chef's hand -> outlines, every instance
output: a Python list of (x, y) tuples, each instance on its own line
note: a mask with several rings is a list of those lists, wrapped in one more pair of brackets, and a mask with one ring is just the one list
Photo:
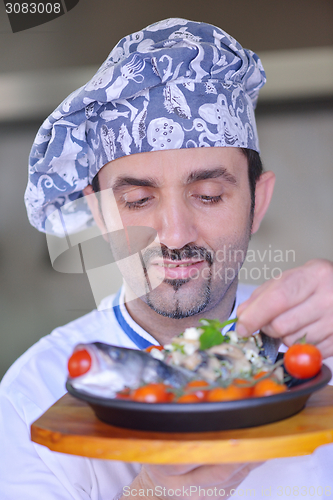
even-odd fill
[[(210, 465), (154, 465), (144, 464), (140, 472), (131, 485), (127, 487), (121, 500), (136, 498), (140, 495), (140, 490), (142, 490), (141, 495), (149, 499), (164, 499), (191, 498), (191, 500), (197, 500), (206, 496), (212, 499), (228, 498), (253, 469), (261, 465), (261, 461), (251, 463), (226, 464)], [(206, 494), (205, 489), (210, 491)]]
[(239, 320), (236, 324), (236, 330), (241, 337), (250, 335), (259, 329), (271, 337), (280, 338), (286, 346), (291, 346), (295, 341), (306, 335), (306, 341), (316, 344), (325, 358), (333, 355), (333, 263), (327, 260), (318, 259), (310, 261), (303, 266), (283, 272), (279, 279), (272, 279), (257, 288), (248, 300), (241, 304), (236, 311)]

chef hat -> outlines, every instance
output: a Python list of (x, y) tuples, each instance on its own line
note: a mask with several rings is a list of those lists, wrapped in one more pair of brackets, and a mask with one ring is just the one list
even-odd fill
[(58, 217), (54, 215), (61, 210), (61, 219), (66, 222), (67, 232), (77, 232), (92, 224), (92, 215), (82, 199), (82, 191), (105, 164), (120, 157), (136, 153), (171, 149), (226, 146), (252, 149), (259, 152), (259, 147), (254, 112), (259, 90), (265, 84), (265, 74), (260, 60), (256, 54), (243, 48), (234, 38), (215, 26), (171, 17), (124, 38), (117, 44), (101, 67), (88, 83), (71, 94), (44, 122), (37, 134), (30, 155), (29, 178), (25, 199), (30, 222), (39, 230), (56, 234)]

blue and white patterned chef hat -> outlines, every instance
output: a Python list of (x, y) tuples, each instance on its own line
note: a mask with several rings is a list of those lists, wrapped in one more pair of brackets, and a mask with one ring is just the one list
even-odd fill
[(31, 224), (41, 231), (57, 233), (57, 229), (50, 224), (53, 213), (60, 210), (65, 218), (68, 232), (75, 232), (90, 226), (92, 217), (87, 207), (78, 209), (75, 201), (83, 197), (82, 191), (105, 164), (120, 157), (136, 153), (170, 149), (227, 146), (252, 149), (259, 152), (259, 147), (254, 112), (259, 90), (266, 83), (265, 74), (260, 60), (256, 54), (243, 48), (235, 39), (220, 29), (212, 25), (175, 18), (171, 18), (157, 23), (124, 38), (117, 44), (99, 70), (88, 83), (74, 92), (46, 119), (38, 132), (30, 154), (29, 179), (25, 197), (28, 214)]

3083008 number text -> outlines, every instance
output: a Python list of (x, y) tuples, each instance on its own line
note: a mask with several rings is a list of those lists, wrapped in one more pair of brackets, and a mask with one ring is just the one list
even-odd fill
[(6, 13), (9, 14), (59, 14), (61, 11), (61, 3), (45, 3), (25, 2), (21, 4), (17, 2), (13, 3), (5, 3)]

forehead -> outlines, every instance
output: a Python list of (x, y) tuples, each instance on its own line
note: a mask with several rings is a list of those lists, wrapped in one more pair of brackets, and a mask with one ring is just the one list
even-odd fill
[(194, 148), (173, 150), (159, 151), (140, 153), (122, 157), (107, 164), (99, 171), (99, 180), (102, 188), (111, 187), (111, 183), (116, 179), (125, 175), (129, 175), (139, 178), (148, 176), (160, 180), (167, 180), (170, 182), (184, 181), (193, 171), (222, 168), (238, 178), (242, 177), (247, 174), (247, 159), (239, 148), (231, 147), (210, 147), (205, 148)]

